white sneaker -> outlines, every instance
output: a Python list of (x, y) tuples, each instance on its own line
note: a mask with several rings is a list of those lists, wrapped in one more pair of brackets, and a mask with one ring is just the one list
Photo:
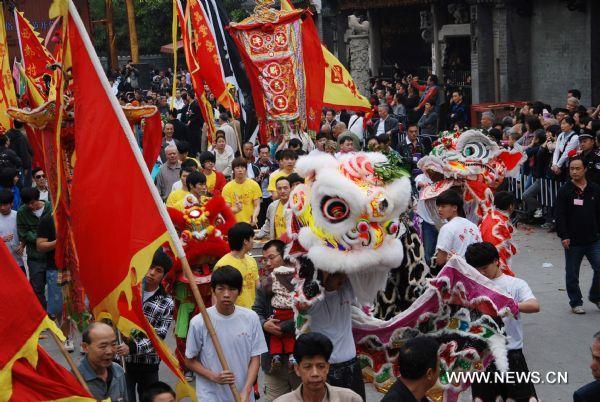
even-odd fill
[(74, 352), (74, 345), (71, 338), (69, 337), (68, 336), (64, 343), (64, 346), (66, 350), (70, 353)]
[(579, 314), (577, 315), (584, 314), (585, 314), (585, 311), (582, 306), (575, 306), (577, 307), (572, 307), (572, 309), (571, 309), (574, 314)]
[(534, 214), (534, 218), (542, 218), (543, 216), (543, 212), (541, 208), (539, 208), (535, 210)]

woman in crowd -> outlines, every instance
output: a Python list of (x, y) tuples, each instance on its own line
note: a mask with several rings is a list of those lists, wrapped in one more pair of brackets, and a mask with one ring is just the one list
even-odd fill
[(221, 172), (227, 179), (231, 179), (232, 171), (231, 165), (234, 158), (234, 152), (231, 146), (228, 145), (226, 141), (225, 134), (222, 130), (217, 130), (215, 138), (215, 145), (210, 147), (209, 151), (215, 154), (216, 161), (215, 162), (215, 167), (216, 171)]

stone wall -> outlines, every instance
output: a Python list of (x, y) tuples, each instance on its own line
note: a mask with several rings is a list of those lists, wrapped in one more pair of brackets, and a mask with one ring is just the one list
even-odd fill
[(593, 49), (591, 43), (590, 1), (586, 13), (577, 11), (568, 11), (565, 2), (558, 1), (534, 0), (534, 10), (530, 25), (531, 33), (531, 79), (532, 85), (531, 98), (545, 101), (554, 107), (558, 106), (565, 107), (567, 89), (574, 88), (580, 89), (582, 93), (582, 101), (584, 105), (590, 105), (592, 81), (591, 70), (591, 52), (598, 53), (600, 49)]

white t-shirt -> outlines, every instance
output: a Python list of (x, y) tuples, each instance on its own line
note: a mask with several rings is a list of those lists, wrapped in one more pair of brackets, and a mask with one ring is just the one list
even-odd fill
[[(493, 279), (494, 284), (501, 288), (513, 298), (515, 302), (520, 303), (535, 298), (535, 297), (528, 284), (522, 279), (506, 275), (501, 275), (500, 277)], [(503, 318), (507, 340), (507, 347), (509, 350), (520, 349), (523, 347), (523, 332), (522, 323), (517, 319), (511, 316)]]
[(455, 254), (464, 257), (467, 247), (471, 244), (482, 241), (480, 230), (477, 226), (465, 218), (459, 217), (455, 217), (440, 228), (436, 248), (451, 254)]
[(352, 115), (349, 120), (348, 126), (348, 130), (349, 130), (354, 133), (358, 137), (361, 142), (363, 142), (364, 138), (364, 131), (363, 124), (364, 120), (362, 116), (354, 115)]
[[(426, 222), (432, 225), (435, 224), (427, 207), (425, 201), (419, 198), (416, 208), (416, 213)], [(418, 189), (420, 189), (419, 184), (425, 184), (427, 185), (432, 184), (432, 181), (426, 174), (422, 173), (415, 177), (415, 184)]]
[(179, 180), (172, 184), (171, 192), (173, 192), (177, 190), (181, 190), (182, 188), (182, 182), (183, 181)]
[(385, 133), (385, 120), (387, 119), (381, 119), (380, 117), (380, 121), (378, 125), (376, 135), (378, 136)]
[(356, 350), (352, 332), (351, 305), (355, 298), (353, 290), (348, 280), (338, 291), (324, 291), (324, 298), (309, 309), (308, 313), (311, 317), (310, 328), (312, 332), (318, 332), (323, 334), (329, 338), (333, 344), (333, 351), (329, 361), (332, 364), (345, 362), (356, 357)]
[(16, 220), (17, 216), (17, 211), (11, 210), (8, 215), (4, 215), (0, 214), (0, 237), (4, 237), (10, 234), (13, 234), (13, 239), (5, 244), (6, 245), (15, 259), (15, 260), (19, 266), (23, 266), (23, 262), (21, 257), (17, 255), (15, 251), (19, 244), (19, 236), (18, 236)]
[[(252, 310), (236, 306), (233, 314), (225, 316), (217, 312), (216, 306), (206, 309), (214, 326), (216, 334), (221, 344), (226, 360), (235, 376), (237, 389), (242, 390), (246, 381), (250, 359), (268, 351), (258, 315)], [(205, 368), (217, 373), (223, 370), (209, 334), (203, 320), (202, 315), (198, 314), (191, 320), (187, 338), (185, 356), (190, 359), (197, 358)], [(198, 400), (217, 402), (227, 402), (233, 400), (229, 386), (217, 384), (200, 375), (196, 375), (196, 391)], [(250, 392), (250, 401), (254, 401), (254, 394)]]
[(155, 294), (158, 289), (158, 288), (153, 291), (143, 291), (143, 302), (145, 302)]

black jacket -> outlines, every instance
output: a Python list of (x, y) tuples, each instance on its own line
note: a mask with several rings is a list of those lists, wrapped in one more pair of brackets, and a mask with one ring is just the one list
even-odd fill
[(5, 167), (13, 167), (19, 170), (22, 166), (22, 162), (18, 155), (12, 149), (8, 148), (0, 148), (0, 168)]
[[(390, 139), (391, 137), (391, 145), (394, 150), (398, 150), (400, 145), (399, 134), (399, 121), (391, 116), (388, 116), (384, 123), (384, 133), (391, 132)], [(373, 130), (372, 135), (377, 135), (378, 128), (381, 123), (381, 117), (373, 126)]]
[(558, 190), (555, 208), (557, 234), (562, 240), (569, 239), (571, 245), (588, 245), (600, 239), (600, 186), (592, 182), (588, 181), (586, 186), (583, 192), (570, 180)]
[(596, 380), (580, 388), (574, 393), (573, 398), (573, 402), (593, 402), (597, 401), (600, 397), (600, 381)]
[(581, 154), (584, 161), (584, 165), (586, 166), (586, 179), (600, 185), (600, 154), (598, 149), (595, 148), (586, 154)]
[(6, 133), (10, 141), (10, 147), (17, 155), (21, 160), (22, 165), (23, 169), (27, 170), (31, 169), (31, 166), (33, 153), (27, 138), (20, 130), (16, 129), (9, 129)]
[(397, 380), (380, 402), (427, 402), (428, 400), (426, 397), (419, 401), (416, 399), (412, 393), (404, 384), (399, 378)]

